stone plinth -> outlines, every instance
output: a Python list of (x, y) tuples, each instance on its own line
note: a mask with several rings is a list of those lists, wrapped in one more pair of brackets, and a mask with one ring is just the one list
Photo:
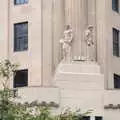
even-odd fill
[(56, 72), (55, 79), (54, 81), (56, 82), (56, 86), (61, 87), (59, 88), (63, 88), (67, 89), (66, 88), (83, 90), (92, 90), (94, 89), (99, 90), (103, 90), (104, 88), (104, 77), (100, 72), (100, 67), (97, 63), (91, 62), (74, 62), (70, 64), (63, 64), (61, 63), (58, 68)]
[(24, 103), (27, 102), (31, 102), (36, 101), (36, 100), (40, 103), (44, 101), (48, 103), (50, 102), (54, 102), (58, 104), (60, 103), (60, 99), (58, 98), (60, 98), (59, 94), (60, 96), (59, 92), (60, 94), (59, 88), (55, 88), (43, 87), (45, 88), (39, 87), (27, 87), (23, 88), (19, 88), (18, 91), (18, 98), (15, 99), (16, 102)]
[(103, 105), (104, 87), (104, 77), (100, 72), (100, 67), (97, 63), (93, 62), (73, 62), (69, 64), (60, 64), (56, 72), (54, 80), (55, 84), (59, 89), (60, 87), (61, 97), (61, 108), (67, 107), (68, 106), (74, 109), (79, 108), (83, 111), (90, 110), (88, 109), (92, 109), (95, 110), (91, 113), (94, 115), (103, 116)]
[(100, 66), (95, 62), (85, 62), (87, 61), (82, 62), (72, 61), (72, 63), (64, 64), (65, 63), (60, 63), (58, 67), (57, 72), (64, 73), (100, 73)]

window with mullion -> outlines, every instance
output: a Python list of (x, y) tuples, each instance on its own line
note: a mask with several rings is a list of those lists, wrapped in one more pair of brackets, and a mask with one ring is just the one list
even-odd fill
[(90, 116), (85, 116), (84, 115), (83, 120), (90, 120)]
[(25, 23), (18, 23), (14, 25), (14, 51), (24, 51), (28, 49), (28, 22), (23, 22)]
[(95, 120), (103, 120), (103, 117), (97, 116), (96, 115)]
[(114, 28), (113, 29), (113, 55), (119, 57), (119, 30), (118, 30)]
[(119, 0), (112, 0), (112, 9), (117, 12), (119, 12)]
[(13, 86), (14, 88), (19, 87), (27, 87), (28, 85), (28, 69), (23, 69), (25, 70), (20, 70), (16, 71), (14, 78)]
[(120, 75), (114, 74), (114, 88), (119, 89), (120, 89)]
[(14, 0), (14, 3), (15, 5), (24, 4), (28, 3), (28, 0)]

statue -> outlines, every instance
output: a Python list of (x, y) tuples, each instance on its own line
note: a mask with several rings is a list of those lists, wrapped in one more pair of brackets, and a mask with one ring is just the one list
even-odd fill
[(95, 51), (95, 43), (93, 37), (93, 31), (94, 29), (92, 25), (91, 26), (90, 24), (85, 32), (85, 41), (87, 45), (87, 55), (86, 60), (89, 61), (94, 61), (95, 57), (94, 55)]
[(66, 62), (70, 62), (71, 60), (71, 45), (73, 38), (73, 32), (70, 26), (71, 25), (67, 25), (65, 30), (64, 33), (63, 37), (64, 38), (60, 39), (60, 44), (62, 44), (63, 55), (65, 63)]

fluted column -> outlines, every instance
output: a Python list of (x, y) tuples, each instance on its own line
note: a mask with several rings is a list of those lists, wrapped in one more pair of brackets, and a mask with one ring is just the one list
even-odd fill
[(86, 27), (88, 23), (88, 11), (87, 0), (65, 0), (65, 14), (66, 24), (67, 24), (71, 25), (74, 33), (74, 39), (72, 48), (73, 50), (72, 49), (73, 53), (73, 56), (86, 56), (86, 44), (84, 38), (84, 34)]
[(93, 50), (94, 54), (93, 52), (94, 56), (94, 60), (97, 60), (97, 45), (96, 32), (97, 31), (96, 28), (96, 0), (88, 0), (88, 24), (93, 26), (94, 27), (93, 34), (93, 40), (95, 44), (94, 47), (94, 52)]

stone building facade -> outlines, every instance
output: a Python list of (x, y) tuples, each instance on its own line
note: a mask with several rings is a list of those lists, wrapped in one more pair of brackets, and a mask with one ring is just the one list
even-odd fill
[[(10, 88), (18, 87), (18, 91), (22, 98), (20, 101), (31, 101), (36, 100), (49, 102), (54, 101), (60, 105), (59, 112), (64, 106), (69, 106), (73, 108), (80, 107), (82, 111), (92, 109), (94, 110), (91, 116), (90, 120), (101, 120), (102, 118), (106, 120), (120, 119), (120, 110), (119, 103), (120, 94), (119, 90), (120, 86), (120, 75), (119, 42), (120, 21), (119, 6), (119, 0), (1, 0), (0, 9), (1, 9), (0, 14), (0, 59), (9, 59), (14, 62), (20, 64), (18, 75), (10, 84)], [(60, 46), (59, 40), (63, 37), (63, 33), (66, 25), (70, 25), (73, 31), (72, 54), (72, 59), (70, 63), (62, 63), (62, 57), (63, 59), (61, 44)], [(93, 40), (95, 41), (94, 52), (94, 60), (92, 61), (81, 60), (81, 58), (75, 62), (74, 58), (77, 57), (78, 58), (83, 56), (87, 56), (87, 46), (85, 42), (85, 31), (89, 25), (92, 25), (94, 29), (93, 34)], [(22, 79), (18, 79), (20, 75), (26, 75), (24, 80), (21, 82)]]

